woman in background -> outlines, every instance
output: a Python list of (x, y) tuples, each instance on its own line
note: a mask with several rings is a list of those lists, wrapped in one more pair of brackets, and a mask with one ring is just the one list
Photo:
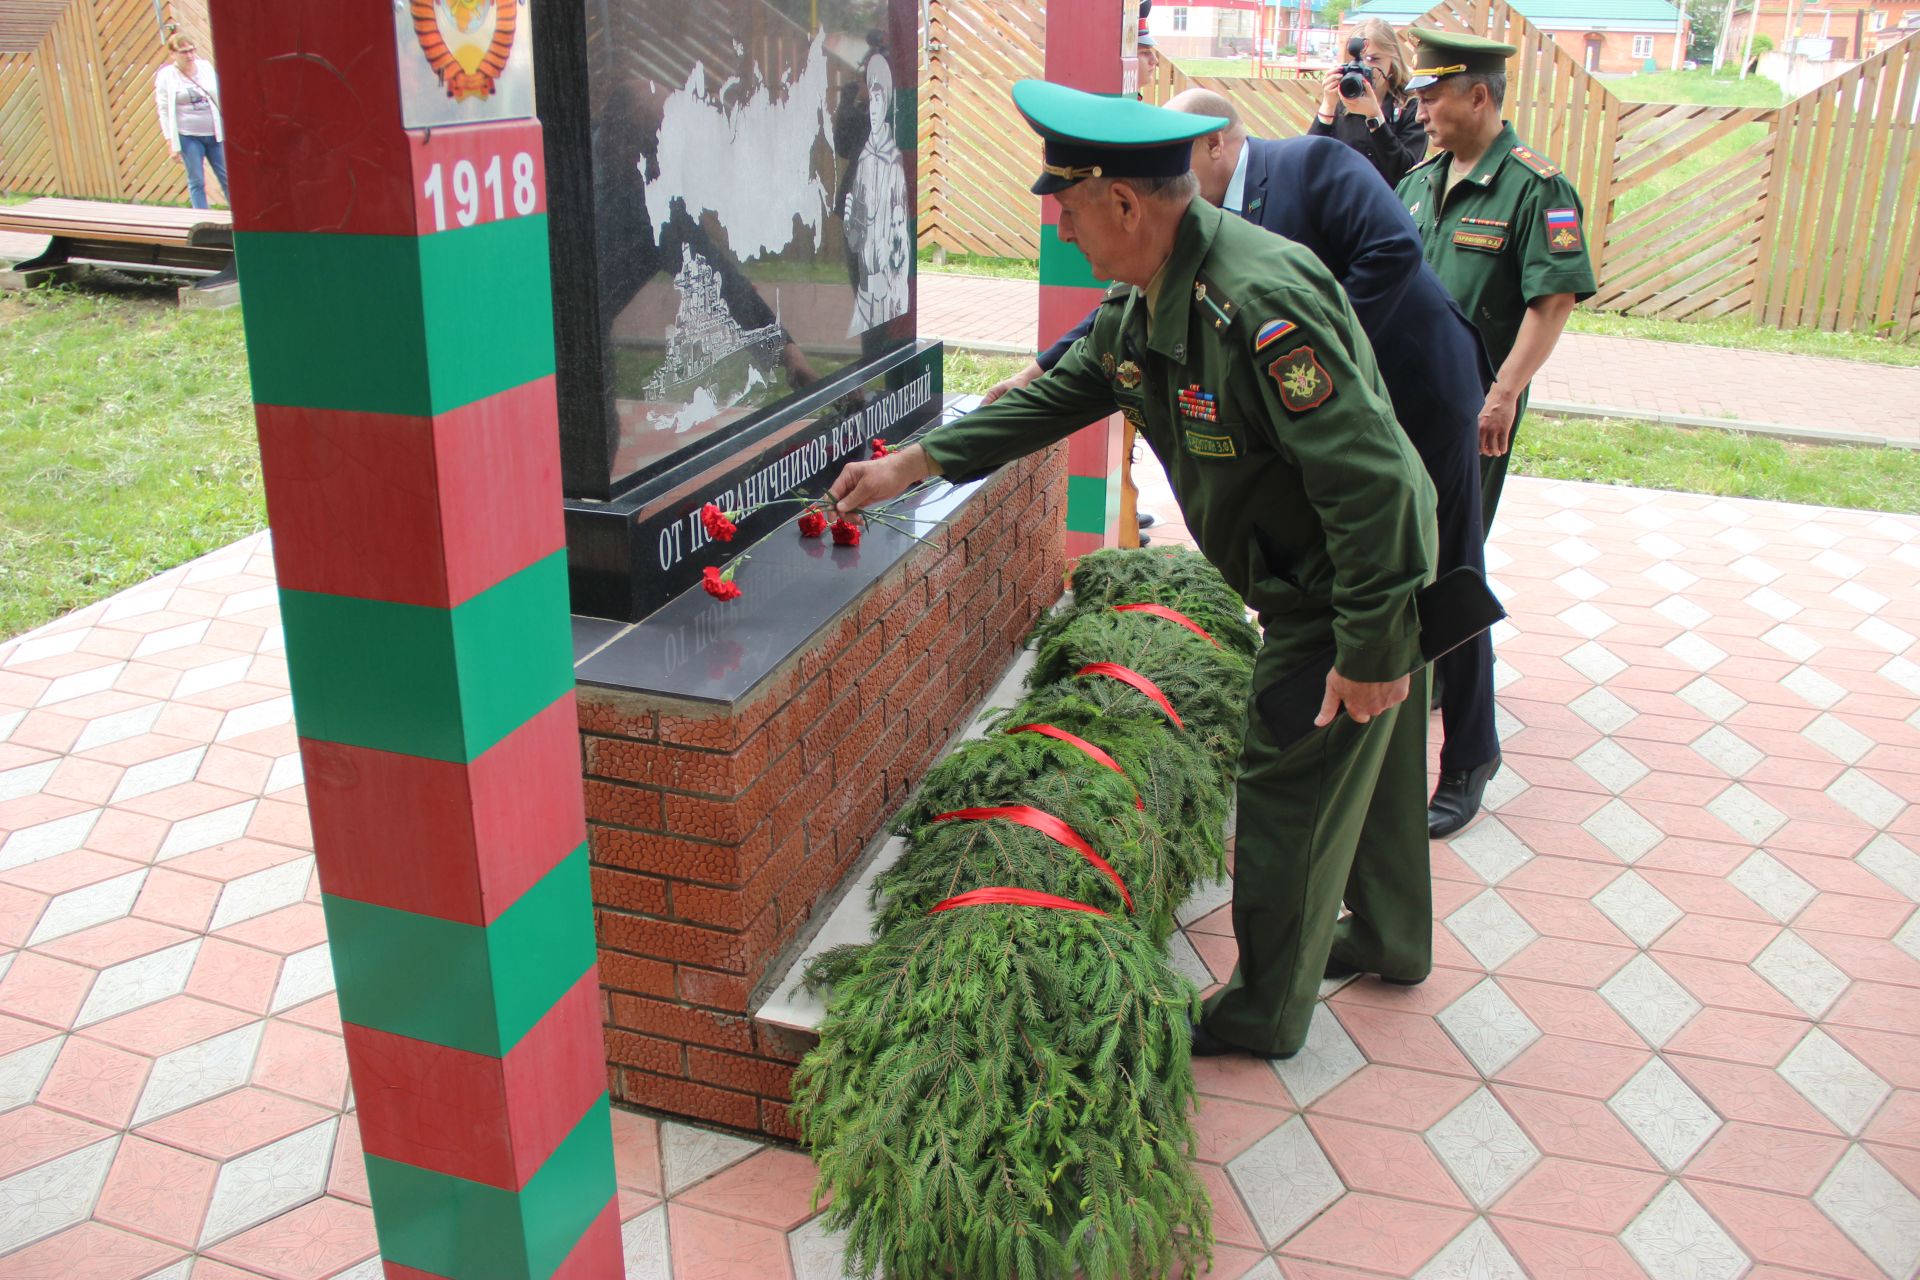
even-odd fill
[(1391, 189), (1427, 152), (1427, 138), (1417, 116), (1417, 103), (1405, 88), (1410, 76), (1405, 47), (1388, 22), (1375, 18), (1361, 24), (1356, 34), (1365, 40), (1359, 59), (1370, 71), (1363, 93), (1349, 100), (1340, 96), (1341, 73), (1331, 70), (1324, 79), (1322, 99), (1308, 133), (1339, 139), (1366, 157)]
[(224, 196), (230, 203), (216, 75), (212, 63), (197, 57), (195, 41), (179, 32), (167, 40), (170, 56), (155, 75), (155, 101), (161, 128), (173, 155), (184, 161), (192, 208), (209, 208), (203, 169), (210, 164)]

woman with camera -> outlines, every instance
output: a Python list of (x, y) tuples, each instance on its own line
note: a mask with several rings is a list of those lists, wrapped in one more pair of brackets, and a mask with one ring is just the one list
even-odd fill
[(1308, 133), (1337, 138), (1365, 156), (1391, 188), (1427, 153), (1427, 137), (1417, 117), (1417, 103), (1404, 87), (1411, 76), (1403, 44), (1389, 24), (1377, 18), (1364, 22), (1347, 44), (1347, 60), (1324, 77), (1322, 99)]

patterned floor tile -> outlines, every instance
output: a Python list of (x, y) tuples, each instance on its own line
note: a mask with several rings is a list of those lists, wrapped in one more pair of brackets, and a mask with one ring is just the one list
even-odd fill
[(1282, 1260), (1295, 1258), (1342, 1263), (1395, 1275), (1411, 1275), (1473, 1220), (1467, 1212), (1350, 1192), (1281, 1247)]
[(184, 989), (201, 943), (198, 937), (103, 970), (94, 984), (74, 1023), (75, 1027), (87, 1027), (181, 994)]
[(219, 1170), (218, 1162), (131, 1135), (123, 1140), (106, 1180), (93, 1216), (100, 1221), (190, 1249), (198, 1238), (207, 1203)]
[(1890, 1276), (1909, 1276), (1920, 1263), (1920, 1200), (1861, 1146), (1851, 1147), (1814, 1195), (1815, 1204)]
[(132, 1116), (132, 1125), (140, 1127), (241, 1086), (248, 1078), (264, 1032), (264, 1023), (255, 1021), (203, 1040), (199, 1040), (158, 1057)]
[(787, 1280), (791, 1275), (787, 1237), (781, 1232), (675, 1204), (668, 1207), (667, 1216), (673, 1280), (735, 1280), (739, 1277), (763, 1277), (767, 1280)]
[(50, 1237), (6, 1258), (6, 1274), (13, 1280), (182, 1280), (186, 1274), (179, 1249), (89, 1221)]
[(222, 1165), (213, 1191), (199, 1243), (202, 1250), (321, 1196), (326, 1184), (338, 1119), (330, 1119)]
[(783, 1150), (767, 1150), (754, 1154), (676, 1197), (675, 1203), (787, 1231), (796, 1228), (814, 1213), (811, 1203), (817, 1174), (813, 1162), (801, 1153)]
[(1447, 927), (1467, 948), (1482, 967), (1490, 971), (1497, 969), (1539, 936), (1516, 911), (1496, 891), (1489, 889), (1445, 918)]
[(1661, 1057), (1651, 1059), (1607, 1101), (1611, 1109), (1649, 1151), (1669, 1170), (1680, 1170), (1718, 1129), (1722, 1121)]
[(1296, 1116), (1260, 1139), (1228, 1165), (1228, 1171), (1269, 1247), (1277, 1246), (1343, 1194), (1343, 1185), (1303, 1119)]
[(341, 1200), (324, 1197), (298, 1207), (208, 1250), (208, 1256), (242, 1266), (274, 1280), (317, 1280), (338, 1275), (342, 1268), (373, 1256), (377, 1251), (372, 1212), (366, 1207)]
[(1541, 1158), (1539, 1151), (1490, 1090), (1480, 1088), (1427, 1130), (1427, 1141), (1475, 1205), (1488, 1207)]
[(1316, 1005), (1310, 1021), (1306, 1043), (1292, 1059), (1271, 1062), (1271, 1066), (1296, 1106), (1310, 1107), (1351, 1078), (1366, 1065), (1364, 1057), (1339, 1021), (1331, 1006), (1324, 1002)]
[(1621, 1235), (1622, 1241), (1655, 1280), (1733, 1280), (1747, 1270), (1750, 1260), (1727, 1233), (1679, 1183), (1670, 1183)]
[(1522, 1219), (1553, 1226), (1618, 1235), (1663, 1186), (1662, 1176), (1651, 1172), (1549, 1157), (1530, 1171), (1493, 1208), (1497, 1217)]
[(1784, 930), (1750, 965), (1809, 1017), (1818, 1018), (1826, 1012), (1844, 991), (1848, 983), (1848, 976), (1792, 930)]
[(120, 1141), (116, 1134), (74, 1152), (40, 1163), (0, 1182), (0, 1256), (88, 1220)]
[(1637, 956), (1600, 988), (1600, 993), (1614, 1009), (1650, 1043), (1657, 1047), (1664, 1044), (1700, 1010), (1701, 1004), (1651, 957)]
[(1710, 1182), (1688, 1180), (1684, 1186), (1730, 1234), (1738, 1246), (1758, 1262), (1815, 1272), (1821, 1275), (1878, 1280), (1878, 1268), (1808, 1199)]
[(664, 1173), (664, 1188), (669, 1196), (674, 1196), (725, 1168), (761, 1150), (762, 1144), (673, 1121), (663, 1121), (660, 1125), (660, 1142)]
[(1858, 1135), (1891, 1091), (1889, 1084), (1825, 1032), (1817, 1028), (1810, 1032), (1779, 1066), (1777, 1072), (1845, 1133)]

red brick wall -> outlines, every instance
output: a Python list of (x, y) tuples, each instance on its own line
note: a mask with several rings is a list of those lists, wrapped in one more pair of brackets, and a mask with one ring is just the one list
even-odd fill
[[(1637, 32), (1611, 31), (1600, 33), (1600, 56), (1597, 71), (1607, 74), (1634, 74), (1643, 70), (1647, 55), (1634, 57), (1633, 50), (1636, 37), (1650, 35), (1653, 39), (1652, 57), (1658, 70), (1665, 71), (1671, 68), (1674, 54), (1675, 32), (1670, 26)], [(1553, 32), (1553, 38), (1567, 54), (1583, 67), (1587, 65), (1587, 48), (1591, 41), (1586, 33), (1577, 31)]]
[(1001, 470), (926, 546), (918, 547), (813, 638), (813, 644), (727, 709), (582, 686), (579, 700), (610, 1084), (615, 1100), (780, 1138), (795, 1138), (787, 1113), (791, 1068), (808, 1046), (804, 1039), (752, 1021), (758, 988), (782, 977), (806, 922), (1003, 674), (1035, 617), (1060, 595), (1064, 567), (1065, 451), (1056, 449)]

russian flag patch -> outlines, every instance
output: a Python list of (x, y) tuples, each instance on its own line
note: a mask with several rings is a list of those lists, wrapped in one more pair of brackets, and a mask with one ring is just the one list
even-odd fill
[(1260, 352), (1273, 343), (1296, 331), (1298, 326), (1289, 320), (1276, 319), (1267, 322), (1258, 329), (1255, 340), (1255, 353)]
[(1578, 211), (1572, 208), (1545, 210), (1545, 217), (1550, 251), (1557, 253), (1571, 252), (1582, 248)]

